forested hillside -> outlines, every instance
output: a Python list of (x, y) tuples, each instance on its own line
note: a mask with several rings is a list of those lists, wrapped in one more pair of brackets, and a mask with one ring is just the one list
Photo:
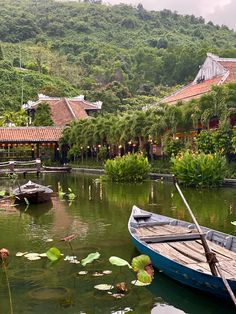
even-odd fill
[[(204, 59), (207, 51), (213, 52), (222, 56), (236, 57), (236, 33), (230, 30), (225, 26), (215, 26), (210, 22), (206, 24), (203, 18), (198, 18), (191, 15), (182, 16), (168, 10), (158, 12), (152, 11), (147, 11), (140, 5), (136, 8), (125, 5), (110, 6), (97, 3), (81, 2), (57, 2), (50, 0), (0, 0), (0, 37), (3, 55), (2, 59), (12, 65), (29, 69), (41, 76), (42, 73), (67, 80), (75, 90), (85, 94), (90, 100), (102, 100), (106, 111), (115, 111), (130, 102), (126, 99), (142, 96), (151, 96), (162, 97), (172, 86), (185, 83), (192, 79)], [(6, 105), (5, 97), (9, 100), (7, 104), (13, 108), (20, 104), (19, 102), (12, 104), (11, 99), (12, 95), (1, 89), (1, 102)], [(1, 73), (0, 78), (0, 86), (3, 87), (3, 78)], [(132, 104), (140, 103), (136, 100), (131, 100)], [(11, 92), (18, 93), (17, 89)]]

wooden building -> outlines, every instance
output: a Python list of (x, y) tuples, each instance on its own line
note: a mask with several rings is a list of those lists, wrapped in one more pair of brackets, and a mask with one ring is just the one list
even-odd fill
[(169, 96), (166, 97), (160, 101), (161, 103), (174, 104), (181, 102), (186, 102), (192, 99), (200, 98), (203, 95), (210, 92), (213, 85), (220, 85), (228, 83), (236, 83), (236, 58), (222, 58), (211, 53), (208, 53), (205, 61), (199, 70), (195, 78), (192, 82)]
[(61, 159), (61, 153), (59, 147), (59, 141), (62, 135), (63, 129), (62, 127), (0, 127), (0, 161), (9, 160), (29, 160), (39, 158), (43, 161), (48, 159), (56, 161)]
[(77, 120), (85, 119), (94, 114), (100, 112), (103, 103), (99, 101), (94, 103), (85, 100), (83, 95), (71, 98), (66, 98), (50, 97), (39, 93), (37, 102), (28, 101), (28, 103), (23, 105), (23, 109), (27, 110), (32, 122), (34, 116), (38, 106), (43, 103), (47, 103), (50, 107), (52, 115), (52, 119), (55, 126), (64, 126), (70, 124), (72, 121)]

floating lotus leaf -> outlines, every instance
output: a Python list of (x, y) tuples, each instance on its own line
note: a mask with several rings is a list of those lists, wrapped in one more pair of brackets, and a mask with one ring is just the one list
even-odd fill
[(109, 262), (113, 265), (121, 267), (126, 266), (127, 266), (131, 269), (132, 268), (130, 264), (125, 260), (115, 256), (113, 256), (109, 258)]
[(132, 262), (132, 266), (134, 271), (137, 272), (137, 279), (141, 282), (146, 283), (148, 284), (152, 282), (152, 280), (154, 272), (149, 256), (145, 255), (141, 255), (134, 258), (133, 258)]
[(46, 254), (49, 260), (50, 259), (52, 261), (56, 261), (60, 259), (61, 258), (61, 254), (60, 250), (55, 247), (53, 247), (49, 249), (46, 253)]
[(47, 254), (46, 253), (42, 253), (38, 255), (41, 257), (47, 257)]
[(21, 257), (27, 254), (29, 252), (17, 252), (16, 255), (17, 257)]
[(78, 272), (78, 275), (84, 275), (88, 274), (88, 271), (82, 271)]
[(108, 275), (112, 273), (112, 271), (108, 270), (104, 270), (102, 273), (106, 275)]
[(92, 274), (92, 276), (96, 277), (100, 277), (105, 275), (103, 273), (95, 272), (96, 273)]
[(141, 282), (138, 280), (133, 280), (131, 283), (136, 286), (147, 286), (151, 284), (149, 283), (145, 283)]
[(132, 266), (133, 270), (137, 272), (137, 271), (144, 270), (146, 266), (150, 265), (151, 264), (151, 260), (150, 260), (149, 256), (145, 255), (141, 255), (139, 256), (138, 256), (132, 259)]
[(37, 257), (39, 256), (39, 253), (28, 253), (24, 255), (26, 258)]
[(31, 256), (27, 258), (28, 260), (32, 261), (36, 260), (40, 260), (42, 258), (39, 256)]
[(234, 221), (232, 222), (230, 223), (236, 226), (236, 221)]
[(46, 242), (53, 242), (53, 239), (47, 239)]
[(152, 277), (144, 270), (140, 270), (137, 275), (138, 281), (139, 281), (145, 284), (150, 284), (152, 281)]
[(86, 266), (87, 264), (91, 263), (95, 260), (97, 260), (100, 256), (101, 254), (98, 252), (94, 253), (90, 253), (86, 258), (81, 260), (81, 262), (82, 266)]
[(108, 291), (113, 289), (115, 287), (109, 284), (100, 284), (93, 287), (95, 288), (95, 289), (103, 291)]

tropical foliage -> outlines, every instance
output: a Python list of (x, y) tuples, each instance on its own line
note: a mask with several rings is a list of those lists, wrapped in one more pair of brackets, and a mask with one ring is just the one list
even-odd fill
[(138, 182), (142, 181), (148, 177), (148, 174), (150, 170), (150, 166), (147, 158), (143, 157), (143, 155), (139, 154), (128, 154), (130, 155), (125, 155), (122, 157), (118, 156), (113, 160), (107, 160), (106, 164), (105, 165), (105, 172), (109, 177), (112, 181), (121, 182)]
[[(213, 152), (218, 152), (227, 156), (234, 151), (233, 132), (230, 122), (234, 116), (234, 108), (236, 108), (236, 84), (229, 84), (229, 85), (213, 87), (212, 93), (207, 94), (208, 99), (212, 99), (217, 91), (218, 96), (224, 94), (223, 99), (214, 106), (215, 110), (209, 117), (207, 124), (205, 118), (207, 113), (211, 110), (212, 106), (211, 101), (207, 102), (205, 96), (199, 99), (184, 104), (168, 105), (159, 104), (146, 110), (127, 111), (123, 112), (118, 115), (110, 114), (102, 115), (95, 118), (74, 122), (70, 126), (65, 129), (61, 143), (69, 145), (71, 159), (76, 160), (84, 155), (89, 156), (95, 155), (101, 151), (103, 156), (112, 157), (116, 156), (120, 154), (133, 153), (139, 150), (152, 158), (152, 153), (150, 148), (152, 143), (156, 144), (163, 147), (165, 155), (170, 156), (177, 153), (184, 148), (194, 148), (206, 153)], [(211, 118), (217, 119), (219, 125), (218, 129), (210, 129)], [(190, 131), (194, 131), (195, 137), (189, 137)], [(206, 129), (199, 132), (204, 126)], [(231, 115), (227, 114), (230, 110)]]
[(34, 117), (33, 125), (36, 126), (51, 126), (54, 124), (52, 118), (52, 114), (50, 106), (46, 103), (41, 103), (36, 110), (35, 119)]
[(172, 158), (173, 167), (172, 168), (173, 172), (178, 180), (188, 186), (205, 187), (217, 186), (223, 181), (226, 169), (226, 159), (218, 154), (213, 154), (195, 153), (187, 151), (183, 153), (181, 153), (177, 156)]
[[(55, 94), (57, 88), (58, 96), (66, 94), (55, 81), (55, 77), (59, 77), (69, 82), (71, 89), (75, 88), (93, 101), (100, 99), (104, 102), (104, 111), (113, 112), (127, 105), (132, 107), (146, 97), (151, 96), (149, 104), (155, 102), (169, 92), (171, 87), (191, 80), (209, 51), (227, 57), (234, 57), (236, 53), (236, 37), (234, 32), (225, 26), (214, 25), (210, 22), (206, 23), (202, 17), (198, 18), (192, 15), (183, 16), (167, 10), (157, 12), (145, 10), (141, 4), (136, 7), (123, 4), (112, 6), (102, 4), (102, 1), (70, 1), (0, 0), (1, 13), (0, 22), (0, 36), (1, 44), (0, 55), (1, 69), (7, 70), (11, 66), (24, 70), (22, 74), (32, 71), (37, 72), (37, 80), (25, 81), (25, 90), (30, 91), (25, 94), (26, 101), (36, 95), (32, 90), (32, 85), (38, 89), (48, 89)], [(2, 104), (10, 103), (12, 109), (20, 105), (19, 81), (14, 89), (7, 79), (5, 91), (1, 96)], [(45, 74), (53, 77), (52, 87), (44, 83)], [(12, 92), (13, 88), (17, 95), (13, 97)]]

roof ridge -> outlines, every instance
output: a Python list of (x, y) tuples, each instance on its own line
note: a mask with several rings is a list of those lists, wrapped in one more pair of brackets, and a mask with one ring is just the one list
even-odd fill
[(68, 108), (74, 119), (76, 119), (76, 115), (73, 110), (71, 106), (70, 105), (69, 101), (65, 98), (64, 99)]

